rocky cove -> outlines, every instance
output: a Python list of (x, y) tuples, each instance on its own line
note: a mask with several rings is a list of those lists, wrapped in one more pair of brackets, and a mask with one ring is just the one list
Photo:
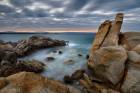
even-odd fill
[[(93, 43), (85, 39), (79, 39), (79, 41), (84, 42), (89, 42), (83, 45), (80, 43), (77, 48), (77, 43), (72, 43), (69, 40), (73, 39), (72, 37), (68, 40), (63, 39), (59, 40), (50, 38), (45, 36), (29, 36), (28, 38), (20, 40), (10, 42), (1, 40), (0, 43), (0, 93), (140, 93), (140, 67), (139, 65), (140, 57), (139, 53), (140, 49), (140, 33), (136, 32), (126, 32), (124, 33), (120, 32), (121, 27), (123, 22), (123, 13), (118, 13), (114, 21), (107, 20), (100, 25), (97, 33), (94, 39), (94, 34), (89, 34), (91, 35), (90, 40), (94, 40)], [(81, 38), (86, 38), (83, 34)], [(87, 44), (89, 46), (84, 46)]]

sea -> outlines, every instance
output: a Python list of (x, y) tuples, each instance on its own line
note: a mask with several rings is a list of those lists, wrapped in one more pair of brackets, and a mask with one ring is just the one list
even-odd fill
[[(55, 39), (69, 41), (69, 44), (66, 46), (49, 48), (45, 49), (41, 49), (36, 51), (31, 54), (19, 59), (26, 60), (37, 60), (44, 63), (46, 65), (45, 68), (45, 69), (41, 74), (46, 77), (53, 79), (62, 81), (64, 76), (66, 75), (70, 75), (77, 70), (86, 68), (87, 66), (87, 60), (86, 56), (90, 53), (89, 52), (90, 49), (95, 36), (95, 33), (83, 33), (77, 32), (79, 33), (74, 32), (56, 33), (36, 33), (10, 33), (6, 32), (8, 33), (0, 33), (0, 40), (7, 41), (16, 42), (16, 41), (24, 39), (28, 39), (29, 37), (37, 35), (38, 36), (42, 36), (49, 37), (53, 39)], [(53, 57), (56, 59), (52, 61), (47, 61), (46, 58), (49, 57)], [(57, 53), (59, 52), (53, 52), (55, 51), (62, 51), (62, 54)], [(68, 62), (68, 61), (72, 61), (73, 62)]]

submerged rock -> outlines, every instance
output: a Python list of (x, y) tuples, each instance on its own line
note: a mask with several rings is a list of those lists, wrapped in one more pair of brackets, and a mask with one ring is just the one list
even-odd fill
[(58, 51), (59, 55), (60, 54), (64, 53), (62, 51)]
[(81, 55), (83, 54), (78, 54), (79, 57), (83, 56)]
[[(65, 85), (59, 82), (54, 80), (50, 80), (47, 78), (41, 76), (37, 74), (30, 72), (20, 72), (22, 73), (18, 73), (10, 76), (3, 79), (4, 78), (0, 78), (0, 82), (3, 82), (2, 83), (2, 84), (0, 83), (0, 89), (0, 93), (82, 93), (79, 90), (67, 85)], [(7, 82), (9, 83), (6, 83)]]
[(73, 60), (68, 60), (64, 62), (64, 64), (69, 65), (71, 65), (75, 63), (75, 61)]
[(56, 59), (53, 57), (48, 57), (47, 56), (46, 61), (54, 61)]

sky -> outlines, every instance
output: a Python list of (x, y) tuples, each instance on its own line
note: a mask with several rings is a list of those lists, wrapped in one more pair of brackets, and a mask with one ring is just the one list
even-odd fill
[(63, 28), (87, 28), (98, 29), (98, 26), (103, 22), (108, 19), (113, 20), (115, 16), (116, 13), (120, 12), (124, 13), (124, 20), (122, 28), (123, 31), (140, 31), (140, 0), (0, 0), (0, 27), (2, 31), (4, 28), (8, 28), (6, 30), (10, 31), (13, 28)]

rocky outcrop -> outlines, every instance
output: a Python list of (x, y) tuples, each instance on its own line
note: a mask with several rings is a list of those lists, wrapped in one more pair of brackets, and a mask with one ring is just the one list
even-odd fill
[(66, 45), (66, 41), (54, 40), (50, 38), (46, 37), (38, 36), (34, 36), (30, 37), (30, 38), (26, 40), (22, 40), (17, 42), (0, 42), (0, 50), (7, 51), (12, 51), (16, 53), (18, 57), (19, 56), (25, 56), (30, 53), (38, 49), (45, 48), (53, 47), (58, 46), (64, 46)]
[(123, 20), (123, 15), (124, 14), (120, 13), (118, 14), (117, 14), (114, 22), (108, 20), (103, 23), (99, 28), (92, 46), (87, 64), (90, 71), (90, 74), (85, 74), (83, 79), (80, 80), (80, 84), (86, 88), (89, 93), (140, 93), (140, 45), (140, 34), (138, 33), (131, 32), (129, 33), (121, 33), (120, 31)]
[(81, 93), (80, 91), (70, 86), (66, 85), (63, 84), (59, 82), (54, 80), (50, 80), (47, 78), (41, 76), (34, 73), (28, 72), (20, 72), (22, 73), (18, 73), (5, 78), (0, 78), (0, 93)]
[(44, 64), (36, 60), (26, 61), (22, 61), (20, 60), (14, 63), (10, 63), (10, 62), (6, 60), (2, 60), (0, 66), (0, 77), (5, 77), (16, 73), (19, 72), (25, 71), (30, 72), (40, 73), (41, 72), (44, 70), (44, 66), (46, 66)]
[(17, 58), (23, 56), (25, 56), (30, 53), (38, 49), (45, 48), (53, 47), (58, 46), (65, 46), (66, 44), (66, 42), (65, 41), (55, 40), (52, 39), (47, 37), (37, 36), (34, 36), (30, 37), (30, 38), (26, 40), (22, 40), (17, 42), (8, 42), (0, 41), (0, 76), (9, 76), (9, 75), (17, 73), (17, 72), (26, 71), (39, 73), (39, 72), (43, 71), (43, 67), (44, 65), (42, 63), (35, 60), (29, 61), (17, 61)]
[(16, 52), (18, 56), (23, 56), (35, 50), (42, 48), (47, 48), (57, 46), (65, 46), (66, 44), (66, 42), (64, 41), (54, 40), (50, 38), (39, 36), (33, 36), (31, 37), (27, 40), (23, 40), (18, 43), (14, 49)]

